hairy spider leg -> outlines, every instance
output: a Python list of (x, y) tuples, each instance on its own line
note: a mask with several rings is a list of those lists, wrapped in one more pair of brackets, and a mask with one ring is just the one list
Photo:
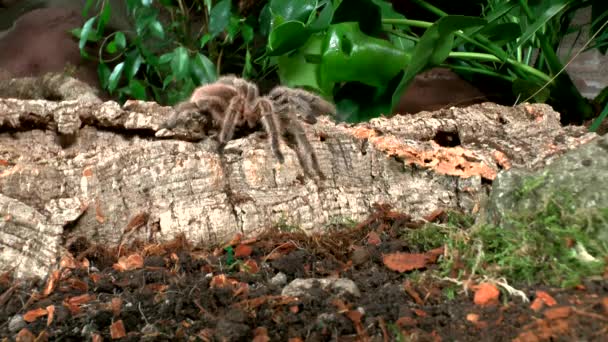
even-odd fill
[(243, 109), (244, 103), (244, 98), (240, 96), (236, 96), (231, 99), (229, 104), (225, 112), (225, 116), (223, 121), (221, 130), (219, 136), (219, 141), (221, 146), (226, 145), (224, 144), (232, 138), (234, 133), (235, 127), (240, 120), (242, 116)]
[(265, 98), (259, 98), (256, 102), (255, 106), (255, 110), (260, 116), (266, 132), (267, 132), (269, 143), (270, 141), (271, 150), (280, 163), (284, 163), (284, 157), (280, 149), (280, 144), (279, 139), (281, 135), (280, 129), (280, 125), (277, 119), (272, 103), (269, 99)]
[(296, 114), (293, 110), (293, 106), (289, 106), (289, 110), (285, 112), (289, 121), (286, 127), (287, 131), (296, 139), (296, 146), (295, 150), (299, 158), (304, 164), (304, 168), (310, 170), (310, 165), (311, 163), (314, 170), (321, 179), (326, 179), (321, 169), (315, 152), (306, 135), (305, 129), (303, 127), (299, 122)]
[(300, 89), (291, 89), (294, 95), (294, 98), (298, 104), (305, 104), (309, 111), (308, 113), (313, 114), (316, 118), (316, 116), (329, 114), (334, 115), (336, 114), (336, 110), (335, 105), (319, 96), (310, 92)]

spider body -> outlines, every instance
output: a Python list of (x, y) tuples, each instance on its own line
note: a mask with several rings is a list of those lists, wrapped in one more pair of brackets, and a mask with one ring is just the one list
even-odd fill
[(335, 114), (335, 106), (320, 97), (304, 90), (280, 86), (275, 87), (265, 96), (260, 96), (258, 88), (255, 84), (244, 79), (232, 75), (228, 75), (219, 78), (216, 82), (198, 87), (193, 92), (189, 100), (180, 104), (176, 108), (177, 112), (193, 112), (201, 114), (210, 113), (213, 126), (219, 130), (218, 139), (221, 149), (232, 138), (237, 129), (247, 127), (253, 130), (260, 122), (268, 136), (271, 150), (281, 164), (285, 160), (280, 148), (280, 137), (286, 137), (291, 138), (295, 144), (294, 149), (307, 174), (311, 176), (311, 167), (322, 178), (324, 177), (320, 169), (317, 157), (308, 139), (301, 121), (311, 124), (315, 124), (317, 115), (330, 114)]

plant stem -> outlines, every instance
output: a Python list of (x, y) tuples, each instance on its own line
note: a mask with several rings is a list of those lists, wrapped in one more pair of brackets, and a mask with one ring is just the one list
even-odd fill
[(514, 69), (523, 71), (527, 73), (535, 76), (547, 82), (551, 81), (551, 77), (541, 71), (512, 59), (508, 58), (504, 61), (496, 56), (489, 54), (473, 52), (450, 52), (449, 57), (453, 58), (468, 59), (480, 60), (484, 61), (501, 63), (505, 62), (509, 64), (514, 67)]

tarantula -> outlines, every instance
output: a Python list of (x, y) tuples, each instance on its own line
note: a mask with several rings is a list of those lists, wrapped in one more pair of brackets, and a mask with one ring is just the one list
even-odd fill
[(260, 96), (258, 87), (253, 83), (233, 75), (228, 75), (219, 78), (216, 82), (198, 87), (193, 92), (190, 99), (176, 106), (176, 112), (193, 112), (201, 114), (210, 113), (213, 125), (219, 129), (218, 139), (221, 148), (232, 138), (237, 128), (247, 125), (251, 130), (261, 122), (268, 136), (272, 152), (280, 162), (284, 163), (284, 156), (280, 149), (280, 137), (284, 135), (294, 139), (296, 147), (294, 148), (306, 173), (310, 175), (310, 166), (323, 178), (315, 152), (307, 138), (304, 128), (300, 122), (300, 119), (310, 124), (315, 124), (317, 115), (328, 114), (335, 114), (336, 110), (334, 106), (320, 97), (304, 90), (280, 86), (275, 87), (266, 96)]

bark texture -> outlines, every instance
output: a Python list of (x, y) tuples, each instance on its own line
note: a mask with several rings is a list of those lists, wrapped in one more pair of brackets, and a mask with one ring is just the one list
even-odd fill
[(81, 235), (100, 243), (114, 244), (137, 239), (162, 241), (183, 233), (193, 243), (222, 243), (238, 232), (251, 236), (273, 224), (292, 225), (307, 230), (322, 230), (330, 224), (347, 219), (363, 219), (375, 203), (388, 203), (397, 209), (421, 217), (441, 208), (475, 212), (487, 194), (488, 186), (501, 169), (513, 167), (537, 168), (549, 159), (596, 138), (581, 127), (560, 127), (559, 114), (546, 105), (522, 105), (511, 108), (489, 103), (420, 114), (376, 119), (360, 125), (337, 124), (327, 117), (321, 117), (315, 125), (306, 125), (308, 137), (316, 151), (325, 180), (311, 179), (304, 174), (296, 154), (286, 143), (281, 145), (286, 160), (283, 165), (276, 161), (261, 131), (230, 141), (220, 155), (214, 139), (188, 133), (192, 126), (170, 131), (161, 128), (166, 118), (173, 114), (172, 108), (146, 102), (130, 101), (121, 107), (115, 102), (0, 99), (0, 272), (15, 268), (15, 276), (45, 276), (65, 246)]

